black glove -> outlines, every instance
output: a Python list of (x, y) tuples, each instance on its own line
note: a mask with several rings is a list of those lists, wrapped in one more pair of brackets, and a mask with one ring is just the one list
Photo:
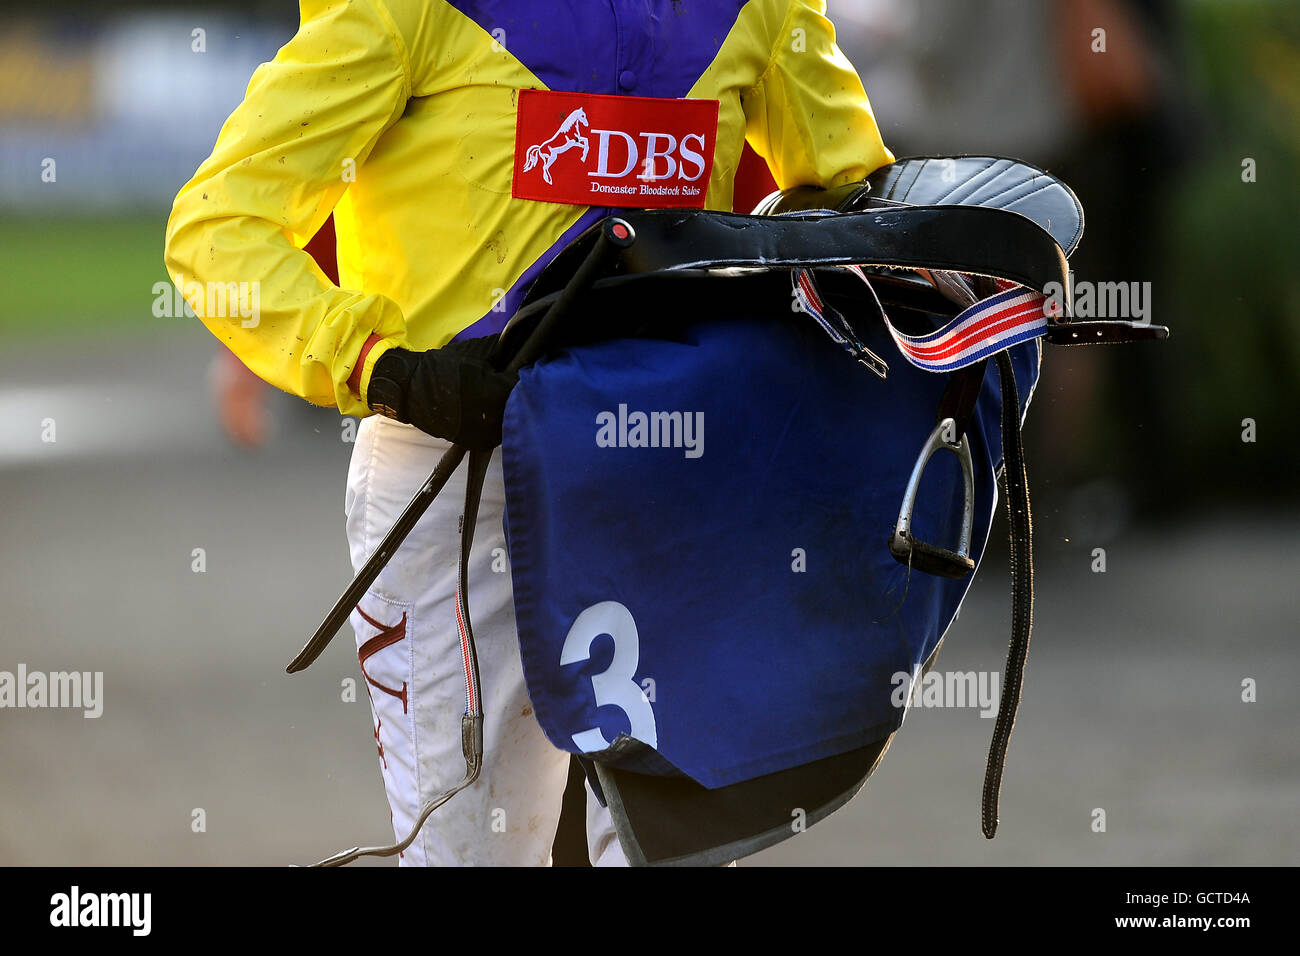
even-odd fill
[(391, 418), (410, 424), (429, 434), (475, 450), (491, 450), (502, 442), (502, 420), (507, 399), (517, 379), (517, 374), (496, 371), (488, 362), (488, 357), (497, 340), (495, 336), (450, 342), (442, 348), (420, 353), (397, 348), (389, 349), (376, 361), (367, 389), (367, 400), (372, 409)]

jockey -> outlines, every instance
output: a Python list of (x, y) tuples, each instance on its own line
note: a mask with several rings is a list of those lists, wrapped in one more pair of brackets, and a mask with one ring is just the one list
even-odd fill
[[(843, 186), (890, 162), (860, 80), (838, 46), (822, 0), (615, 1), (608, 5), (565, 0), (302, 0), (299, 32), (251, 80), (245, 99), (225, 123), (211, 155), (177, 196), (167, 227), (165, 260), (174, 282), (256, 283), (258, 314), (210, 314), (201, 301), (191, 303), (206, 326), (260, 378), (312, 402), (362, 418), (347, 480), (347, 532), (354, 566), (360, 568), (451, 442), (482, 449), (496, 447), (511, 379), (486, 364), (486, 352), (545, 265), (574, 237), (618, 207), (675, 206), (728, 210), (745, 142), (765, 160), (779, 188)], [(429, 510), (357, 607), (352, 618), (395, 835), (405, 837), (424, 801), (459, 778), (466, 679), (456, 620), (457, 527), (464, 472)], [(479, 634), (485, 761), (481, 779), (434, 815), (402, 857), (405, 865), (547, 865), (570, 758), (547, 742), (534, 717), (521, 672), (502, 518), (504, 495), (498, 451), (488, 474), (470, 569), (472, 612)], [(588, 838), (593, 863), (624, 862), (607, 813), (589, 793)], [(302, 247), (333, 212), (337, 230), (339, 284), (330, 282)]]

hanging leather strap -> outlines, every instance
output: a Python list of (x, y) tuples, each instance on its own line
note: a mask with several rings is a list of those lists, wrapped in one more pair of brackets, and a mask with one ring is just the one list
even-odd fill
[(1010, 529), (1010, 567), (1012, 582), (1012, 630), (1004, 672), (1003, 688), (988, 757), (982, 797), (981, 819), (984, 836), (992, 840), (998, 827), (1000, 790), (1008, 745), (1020, 702), (1032, 625), (1033, 596), (1032, 521), (1020, 423), (1018, 393), (1011, 357), (1005, 351), (996, 357), (1002, 396), (1001, 426), (1004, 464), (1002, 481)]

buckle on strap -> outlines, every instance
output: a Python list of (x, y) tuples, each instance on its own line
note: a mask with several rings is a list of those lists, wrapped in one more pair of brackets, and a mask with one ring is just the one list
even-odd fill
[[(896, 525), (889, 542), (890, 552), (900, 563), (934, 575), (953, 578), (965, 577), (974, 571), (975, 564), (970, 555), (974, 510), (974, 485), (973, 466), (968, 437), (964, 434), (958, 439), (949, 438), (957, 432), (954, 418), (944, 418), (937, 424), (920, 452), (905, 491)], [(947, 450), (957, 456), (962, 472), (964, 491), (961, 531), (956, 552), (922, 541), (912, 536), (911, 529), (914, 508), (924, 471), (933, 455), (940, 450)]]
[(1053, 345), (1068, 346), (1110, 344), (1124, 344), (1143, 341), (1163, 341), (1169, 337), (1170, 332), (1167, 327), (1138, 322), (1121, 320), (1081, 321), (1066, 320), (1049, 323), (1046, 340)]

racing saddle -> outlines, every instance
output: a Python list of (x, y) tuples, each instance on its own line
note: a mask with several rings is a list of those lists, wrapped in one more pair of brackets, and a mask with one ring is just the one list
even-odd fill
[[(1018, 704), (1033, 615), (1030, 509), (1020, 429), (1038, 375), (1042, 343), (1069, 345), (1162, 339), (1168, 330), (1141, 323), (1072, 321), (1067, 260), (1083, 234), (1083, 211), (1070, 188), (1040, 169), (993, 156), (904, 159), (842, 189), (775, 192), (750, 215), (681, 210), (627, 211), (591, 227), (546, 267), (499, 338), (497, 363), (520, 373), (505, 419), (506, 519), (521, 655), (534, 712), (552, 744), (579, 755), (593, 787), (610, 809), (622, 847), (632, 864), (718, 865), (780, 842), (832, 813), (860, 790), (892, 742), (919, 674), (931, 666), (974, 574), (990, 529), (997, 481), (1003, 484), (1011, 535), (1012, 633), (983, 792), (982, 830), (995, 834), (1003, 763)], [(460, 630), (466, 658), (465, 777), (425, 806), (411, 835), (395, 846), (344, 851), (323, 864), (401, 852), (435, 808), (477, 780), (482, 761), (482, 719), (466, 571), (488, 454), (474, 452), (461, 529)], [(310, 665), (467, 452), (453, 447), (289, 670)]]

